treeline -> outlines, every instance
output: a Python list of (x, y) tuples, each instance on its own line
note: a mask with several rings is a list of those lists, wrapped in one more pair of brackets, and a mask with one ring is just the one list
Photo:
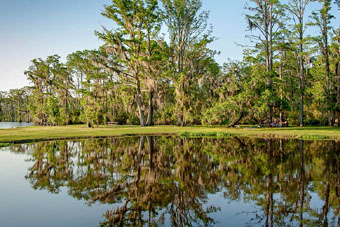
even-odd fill
[(244, 50), (243, 61), (229, 61), (221, 66), (215, 60), (215, 55), (219, 53), (208, 47), (215, 40), (208, 25), (208, 12), (203, 10), (201, 0), (112, 0), (112, 4), (105, 7), (102, 14), (113, 22), (113, 29), (103, 27), (102, 31), (95, 31), (96, 36), (105, 43), (96, 50), (78, 51), (69, 55), (66, 62), (61, 62), (59, 55), (51, 56), (46, 59), (35, 59), (25, 74), (34, 86), (19, 99), (7, 96), (1, 99), (1, 119), (19, 120), (26, 106), (26, 115), (36, 123), (43, 125), (61, 125), (84, 122), (90, 126), (114, 122), (122, 124), (139, 124), (143, 126), (158, 124), (175, 124), (180, 126), (201, 124), (210, 125), (227, 125), (232, 127), (240, 123), (278, 126), (289, 123), (295, 125), (325, 125), (338, 126), (340, 115), (340, 28), (332, 27), (335, 17), (332, 12), (340, 7), (340, 1), (322, 0), (318, 1), (319, 8), (307, 15), (311, 0), (248, 0), (246, 6), (247, 35), (253, 46)]
[(0, 122), (31, 122), (31, 117), (29, 105), (30, 105), (31, 89), (32, 88), (26, 87), (25, 87), (21, 89), (13, 89), (7, 92), (0, 92)]

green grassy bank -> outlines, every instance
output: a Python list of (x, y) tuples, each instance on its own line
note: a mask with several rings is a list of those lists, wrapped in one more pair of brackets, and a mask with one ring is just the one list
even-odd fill
[(4, 145), (10, 143), (21, 143), (48, 140), (65, 139), (70, 139), (90, 137), (124, 136), (135, 135), (168, 134), (179, 135), (185, 137), (199, 137), (203, 136), (218, 137), (235, 136), (267, 138), (292, 138), (308, 140), (324, 140), (329, 139), (336, 140), (340, 140), (340, 128), (322, 127), (310, 127), (300, 128), (296, 127), (282, 128), (251, 128), (233, 129), (222, 127), (187, 127), (165, 126), (144, 127), (144, 128), (136, 126), (101, 126), (97, 128), (88, 128), (84, 125), (73, 125), (71, 126), (49, 127), (40, 127), (36, 126), (24, 128), (6, 129), (0, 129), (0, 143)]

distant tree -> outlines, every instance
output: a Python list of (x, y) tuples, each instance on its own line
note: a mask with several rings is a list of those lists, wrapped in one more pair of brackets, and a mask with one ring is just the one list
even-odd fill
[(27, 86), (23, 88), (19, 89), (12, 89), (6, 92), (0, 92), (0, 121), (21, 122), (25, 121), (29, 122), (30, 120), (30, 116), (28, 108), (30, 92), (30, 90)]
[(48, 56), (46, 60), (38, 59), (34, 59), (31, 66), (29, 68), (25, 73), (29, 81), (33, 82), (33, 91), (32, 93), (33, 97), (30, 103), (30, 110), (32, 113), (34, 122), (41, 125), (63, 125), (71, 123), (71, 119), (73, 114), (71, 111), (70, 105), (72, 98), (71, 92), (73, 83), (66, 65), (60, 62), (60, 56), (56, 55)]
[(111, 91), (112, 87), (110, 83), (112, 81), (110, 75), (102, 69), (98, 67), (93, 63), (93, 59), (95, 59), (103, 53), (99, 50), (85, 50), (83, 51), (78, 51), (68, 56), (68, 64), (70, 68), (75, 75), (78, 79), (77, 91), (81, 108), (81, 117), (82, 121), (86, 122), (89, 127), (93, 127), (94, 124), (99, 125), (107, 122), (108, 114), (109, 110), (112, 106), (107, 94)]
[(30, 109), (33, 115), (33, 121), (39, 125), (43, 125), (47, 123), (48, 119), (47, 113), (44, 110), (44, 106), (46, 102), (47, 98), (46, 97), (50, 92), (49, 83), (50, 85), (49, 79), (50, 81), (49, 72), (49, 66), (41, 59), (32, 59), (32, 64), (26, 72), (25, 70), (25, 75), (27, 76), (28, 80), (32, 82), (34, 86), (32, 96), (33, 94), (33, 99), (31, 100)]

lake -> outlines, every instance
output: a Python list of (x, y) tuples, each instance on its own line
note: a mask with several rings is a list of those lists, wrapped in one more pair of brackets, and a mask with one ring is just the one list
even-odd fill
[(133, 137), (43, 142), (0, 148), (0, 226), (165, 226), (339, 226), (340, 202), (340, 143), (333, 141), (308, 141), (240, 138), (191, 138), (142, 136)]
[(0, 122), (0, 129), (6, 129), (10, 128), (25, 127), (31, 126), (34, 124), (32, 123), (28, 123), (24, 122), (18, 123), (20, 122)]

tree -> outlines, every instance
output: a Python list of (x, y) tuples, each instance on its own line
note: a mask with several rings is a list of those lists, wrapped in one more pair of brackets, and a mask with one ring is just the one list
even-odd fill
[(25, 122), (23, 121), (30, 122), (31, 117), (29, 110), (29, 98), (33, 95), (31, 94), (31, 90), (28, 86), (20, 89), (12, 89), (6, 92), (0, 92), (0, 121), (19, 122)]
[[(336, 123), (339, 127), (340, 119), (340, 26), (339, 24), (339, 28), (337, 32), (338, 50), (337, 54), (338, 60), (336, 64), (336, 75), (338, 79), (337, 92), (337, 121)], [(340, 10), (340, 0), (335, 0), (335, 2), (338, 6), (339, 12)]]
[(49, 66), (41, 59), (32, 59), (32, 64), (26, 72), (25, 70), (25, 74), (28, 78), (34, 85), (33, 94), (33, 99), (31, 103), (30, 108), (33, 114), (33, 121), (40, 125), (44, 125), (48, 122), (48, 117), (43, 108), (46, 101), (46, 96), (50, 93), (49, 82), (50, 78), (49, 71)]
[(27, 77), (34, 85), (32, 94), (33, 98), (30, 103), (30, 110), (33, 116), (33, 120), (36, 124), (43, 125), (65, 125), (75, 121), (75, 119), (71, 120), (72, 118), (76, 117), (71, 111), (71, 103), (72, 97), (71, 93), (72, 85), (72, 80), (66, 65), (60, 62), (60, 56), (56, 55), (48, 56), (46, 60), (38, 59), (34, 59), (31, 66), (29, 68), (25, 73)]
[(154, 125), (154, 99), (155, 91), (157, 86), (157, 82), (165, 70), (164, 62), (167, 60), (163, 57), (167, 55), (163, 50), (165, 43), (165, 42), (161, 40), (157, 40), (161, 25), (162, 20), (161, 13), (158, 8), (157, 1), (150, 1), (153, 3), (147, 5), (145, 15), (145, 26), (146, 40), (144, 43), (146, 51), (143, 62), (146, 67), (146, 73), (145, 83), (148, 90), (149, 101), (148, 104), (149, 108), (148, 111), (148, 115), (146, 125), (150, 126)]
[(290, 12), (293, 17), (294, 25), (297, 41), (296, 43), (298, 47), (299, 65), (299, 97), (300, 101), (299, 108), (299, 124), (302, 128), (304, 124), (304, 106), (305, 84), (305, 75), (304, 54), (304, 50), (305, 36), (304, 38), (305, 30), (305, 26), (304, 19), (307, 5), (313, 0), (288, 0), (288, 4), (286, 5), (286, 9)]
[[(115, 112), (116, 108), (115, 101), (117, 97), (115, 89), (117, 88), (115, 81), (114, 75), (109, 73), (96, 65), (95, 61), (101, 56), (105, 54), (103, 52), (100, 48), (99, 50), (92, 50), (78, 51), (68, 56), (68, 64), (74, 75), (74, 76), (78, 78), (77, 95), (79, 98), (79, 108), (81, 108), (81, 118), (89, 127), (93, 127), (93, 125), (105, 124), (109, 121), (114, 122), (119, 120), (115, 119)], [(123, 112), (121, 108), (119, 112)]]
[[(185, 113), (187, 110), (187, 100), (189, 95), (188, 90), (188, 83), (190, 82), (190, 78), (188, 66), (189, 56), (190, 50), (189, 52), (190, 45), (194, 45), (195, 43), (199, 43), (207, 27), (208, 13), (207, 11), (200, 11), (202, 4), (201, 0), (162, 0), (164, 8), (165, 21), (168, 28), (170, 39), (170, 46), (172, 49), (172, 64), (174, 68), (172, 69), (173, 81), (175, 87), (176, 105), (177, 125), (184, 126), (186, 121), (185, 117)], [(204, 35), (202, 39), (207, 39)]]
[[(145, 126), (144, 112), (145, 108), (142, 98), (142, 83), (146, 76), (143, 65), (143, 57), (149, 56), (149, 61), (151, 57), (150, 54), (151, 36), (155, 30), (156, 22), (158, 17), (157, 13), (158, 3), (156, 0), (140, 0), (136, 1), (128, 0), (113, 0), (111, 6), (106, 6), (102, 15), (114, 21), (117, 27), (115, 31), (111, 31), (103, 27), (103, 32), (96, 32), (98, 37), (105, 42), (104, 47), (107, 54), (119, 57), (120, 66), (113, 68), (117, 71), (119, 71), (119, 75), (133, 82), (131, 85), (135, 87), (136, 91), (136, 96), (140, 122), (140, 126)], [(150, 44), (142, 46), (145, 42)]]
[[(254, 14), (247, 14), (246, 17), (248, 25), (248, 29), (251, 31), (256, 30), (260, 33), (250, 35), (250, 40), (256, 42), (256, 47), (261, 55), (263, 54), (265, 57), (266, 74), (265, 76), (267, 89), (269, 89), (270, 97), (274, 97), (273, 84), (273, 78), (275, 75), (273, 68), (275, 45), (280, 35), (283, 26), (282, 22), (284, 14), (280, 2), (276, 0), (249, 0), (247, 2), (255, 5), (251, 5), (247, 4), (246, 9)], [(267, 120), (272, 124), (273, 118), (273, 109), (274, 105), (273, 100), (268, 100), (268, 107), (269, 111)]]
[(333, 93), (334, 93), (331, 89), (331, 82), (330, 63), (329, 54), (330, 56), (329, 49), (329, 32), (331, 29), (331, 20), (335, 17), (330, 14), (331, 6), (331, 0), (319, 0), (323, 4), (322, 9), (316, 12), (313, 12), (311, 17), (313, 21), (312, 25), (317, 26), (321, 34), (317, 37), (315, 37), (315, 41), (317, 42), (323, 56), (325, 64), (326, 84), (325, 92), (327, 97), (328, 111), (328, 122), (329, 126), (333, 126), (334, 122), (334, 110)]

